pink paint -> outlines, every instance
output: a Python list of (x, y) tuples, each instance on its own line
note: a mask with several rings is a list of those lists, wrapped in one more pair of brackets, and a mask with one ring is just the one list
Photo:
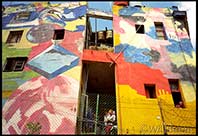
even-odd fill
[[(70, 77), (60, 75), (51, 80), (49, 80), (43, 77), (37, 77), (20, 86), (16, 91), (15, 95), (15, 91), (10, 98), (5, 104), (3, 108), (3, 117), (8, 123), (12, 117), (12, 122), (19, 119), (21, 121), (15, 122), (20, 130), (22, 135), (28, 133), (25, 127), (28, 122), (38, 122), (42, 125), (41, 134), (56, 134), (54, 133), (63, 134), (75, 134), (76, 116), (76, 109), (78, 97), (79, 83), (74, 79)], [(51, 128), (48, 116), (44, 115), (44, 111), (53, 115), (51, 119), (55, 120), (61, 117), (62, 122), (53, 133), (50, 129)], [(13, 128), (11, 122), (11, 125), (3, 127), (3, 134), (7, 131), (11, 134), (17, 134), (17, 131)], [(27, 85), (34, 84), (30, 82), (34, 82), (43, 83), (38, 87), (34, 87), (37, 89), (32, 89)], [(13, 116), (18, 109), (20, 111), (20, 115), (15, 119)], [(11, 99), (16, 99), (10, 106), (8, 104)], [(29, 90), (22, 90), (22, 88), (26, 88)], [(57, 125), (55, 121), (52, 125)], [(6, 127), (10, 129), (6, 130)], [(28, 114), (26, 113), (28, 110)]]
[(114, 31), (115, 33), (124, 34), (125, 33), (124, 29), (120, 27), (120, 24), (119, 24), (122, 19), (122, 18), (115, 15), (113, 15), (113, 25)]
[[(84, 40), (82, 32), (72, 32), (65, 30), (65, 33), (63, 41), (60, 43), (62, 47), (63, 47), (76, 55), (80, 57), (81, 55), (81, 53), (78, 49), (77, 41), (81, 38), (83, 38)], [(84, 44), (83, 42), (81, 46), (82, 46), (83, 48)]]

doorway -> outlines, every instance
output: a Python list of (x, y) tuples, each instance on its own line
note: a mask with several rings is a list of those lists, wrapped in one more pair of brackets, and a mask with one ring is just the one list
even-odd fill
[(80, 116), (82, 119), (81, 125), (78, 127), (81, 127), (81, 134), (104, 134), (104, 116), (106, 110), (108, 112), (109, 108), (116, 112), (116, 103), (115, 82), (115, 66), (110, 63), (101, 62), (85, 61), (87, 62), (83, 62), (82, 77), (81, 89), (82, 89), (81, 97), (80, 112), (81, 110)]

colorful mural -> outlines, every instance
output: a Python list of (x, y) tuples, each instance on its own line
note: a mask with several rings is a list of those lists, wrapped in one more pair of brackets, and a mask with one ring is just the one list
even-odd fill
[[(156, 116), (161, 116), (159, 110), (159, 99), (161, 102), (161, 107), (162, 113), (165, 119), (164, 120), (168, 125), (173, 124), (176, 126), (190, 126), (195, 127), (194, 117), (195, 120), (195, 108), (192, 108), (196, 100), (195, 93), (196, 88), (195, 83), (196, 79), (195, 75), (196, 71), (195, 56), (195, 52), (193, 48), (184, 25), (176, 20), (174, 22), (173, 10), (168, 8), (131, 7), (128, 7), (113, 5), (113, 11), (114, 37), (115, 53), (118, 54), (113, 60), (116, 58), (116, 67), (117, 89), (116, 89), (118, 100), (117, 98), (119, 112), (117, 113), (120, 119), (118, 122), (118, 130), (120, 134), (141, 134), (145, 133), (154, 134), (163, 134), (163, 125), (162, 120), (155, 120)], [(179, 79), (181, 88), (180, 88), (183, 99), (186, 105), (185, 110), (189, 110), (189, 114), (184, 113), (186, 111), (179, 111), (174, 107), (173, 100), (169, 84), (168, 79)], [(144, 84), (155, 84), (157, 99), (145, 99), (145, 91)], [(164, 40), (159, 40), (156, 34), (155, 22), (162, 22), (164, 27), (166, 39)], [(141, 125), (140, 121), (148, 123), (151, 127), (160, 126), (158, 131), (143, 132)], [(144, 33), (136, 33), (137, 29), (135, 25), (144, 25)], [(167, 134), (182, 133), (186, 132), (174, 131), (170, 130)], [(192, 121), (186, 122), (181, 120), (192, 116)], [(187, 92), (190, 90), (192, 97), (188, 97)], [(168, 117), (175, 113), (178, 112), (176, 117)], [(169, 115), (164, 115), (168, 109), (170, 110)], [(195, 133), (195, 131), (190, 131), (186, 133)], [(153, 106), (157, 106), (155, 111)], [(147, 103), (151, 103), (152, 107)], [(148, 113), (148, 117), (144, 113)], [(125, 107), (132, 107), (130, 108), (123, 108)], [(131, 124), (137, 124), (134, 126)], [(145, 103), (144, 106), (141, 104)], [(168, 122), (171, 120), (172, 123)], [(190, 113), (191, 107), (192, 111)], [(166, 105), (173, 105), (169, 106)]]
[(3, 129), (2, 130), (3, 134), (27, 134), (26, 124), (29, 122), (39, 122), (42, 126), (40, 134), (74, 134), (75, 130), (76, 120), (76, 114), (78, 95), (78, 90), (79, 86), (78, 81), (66, 75), (62, 75), (55, 78), (51, 80), (46, 79), (46, 78), (41, 76), (34, 78), (20, 86), (10, 97), (4, 106), (2, 115), (3, 115), (2, 125)]
[[(86, 20), (85, 17), (87, 10), (87, 2), (64, 2), (61, 4), (51, 4), (47, 2), (35, 2), (31, 4), (22, 4), (6, 6), (2, 16), (3, 46), (3, 55), (2, 62), (3, 68), (6, 64), (6, 58), (9, 57), (22, 57), (20, 56), (29, 57), (23, 71), (3, 72), (3, 112), (2, 110), (3, 116), (2, 120), (3, 124), (2, 130), (3, 134), (27, 134), (29, 130), (27, 130), (27, 124), (34, 122), (41, 124), (40, 134), (74, 134), (75, 132), (77, 116), (79, 84), (81, 72), (81, 65), (80, 60), (84, 44), (84, 34)], [(15, 43), (7, 43), (7, 40), (10, 34), (10, 31), (15, 31), (17, 30), (23, 31), (21, 38), (21, 40)], [(54, 39), (55, 30), (64, 29), (64, 38), (58, 40)]]
[[(178, 20), (173, 17), (173, 9), (169, 8), (159, 8), (123, 6), (113, 5), (113, 15), (105, 14), (101, 12), (87, 11), (87, 2), (64, 2), (56, 4), (52, 4), (47, 2), (35, 2), (31, 4), (19, 4), (5, 7), (2, 18), (2, 47), (3, 51), (2, 58), (2, 67), (5, 68), (7, 57), (27, 57), (28, 60), (22, 71), (3, 72), (2, 75), (2, 134), (28, 134), (27, 124), (33, 122), (41, 124), (40, 134), (75, 134), (80, 103), (79, 99), (81, 88), (82, 61), (107, 62), (115, 64), (116, 100), (116, 110), (118, 134), (164, 134), (164, 121), (170, 128), (166, 128), (168, 134), (195, 134), (196, 103), (196, 66), (195, 61), (196, 55), (191, 43), (186, 27), (182, 21)], [(113, 17), (114, 52), (84, 49), (85, 40), (86, 16), (87, 12), (94, 15), (97, 14)], [(174, 102), (169, 82), (169, 79), (179, 79), (179, 87), (185, 108), (176, 108)], [(11, 31), (23, 31), (20, 40), (15, 43), (6, 42)], [(147, 98), (147, 93), (145, 90), (145, 85), (151, 85), (155, 85), (156, 98)], [(163, 24), (165, 39), (158, 39), (156, 22)], [(54, 40), (55, 30), (64, 30), (64, 34), (63, 39)], [(143, 25), (145, 30), (141, 33), (137, 33), (137, 25)], [(170, 125), (183, 127), (181, 129), (174, 129)]]

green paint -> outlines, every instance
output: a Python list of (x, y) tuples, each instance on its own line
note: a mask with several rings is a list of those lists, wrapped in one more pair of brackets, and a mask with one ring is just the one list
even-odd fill
[(32, 49), (30, 48), (22, 49), (12, 48), (8, 48), (5, 43), (2, 43), (2, 63), (3, 61), (2, 66), (3, 66), (5, 62), (7, 57), (20, 57), (18, 56), (24, 57), (28, 57), (30, 52)]
[[(3, 72), (2, 75), (2, 85), (3, 83), (2, 89), (5, 90), (16, 90), (19, 86), (27, 81), (33, 79), (31, 78), (38, 77), (39, 75), (39, 74), (31, 70), (25, 70), (27, 71), (11, 72)], [(25, 49), (10, 48), (6, 47), (5, 43), (3, 43), (2, 46), (3, 46), (2, 59), (2, 64), (3, 66), (5, 62), (7, 57), (13, 57), (24, 56), (28, 57), (31, 50), (31, 48)]]

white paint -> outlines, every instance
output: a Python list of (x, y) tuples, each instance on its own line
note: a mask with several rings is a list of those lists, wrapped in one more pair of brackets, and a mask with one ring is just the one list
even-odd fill
[(50, 125), (50, 132), (55, 132), (57, 128), (61, 125), (62, 121), (62, 120), (64, 117), (64, 116), (56, 114), (51, 114), (51, 113), (47, 111), (43, 111), (43, 114), (46, 115), (47, 118), (50, 123), (49, 127)]
[(7, 123), (6, 125), (2, 126), (2, 134), (4, 134), (8, 133), (11, 134), (9, 133), (8, 129), (11, 125), (13, 127), (17, 134), (21, 134), (21, 131), (17, 124), (21, 119), (21, 116), (19, 108), (13, 115)]
[(31, 81), (31, 80), (27, 82), (20, 86), (18, 89), (22, 90), (24, 92), (29, 90), (33, 90), (38, 88), (42, 86), (42, 84), (41, 80)]
[(38, 18), (32, 21), (20, 23), (12, 24), (7, 24), (6, 27), (20, 27), (21, 26), (22, 27), (30, 25), (39, 25), (39, 19)]

